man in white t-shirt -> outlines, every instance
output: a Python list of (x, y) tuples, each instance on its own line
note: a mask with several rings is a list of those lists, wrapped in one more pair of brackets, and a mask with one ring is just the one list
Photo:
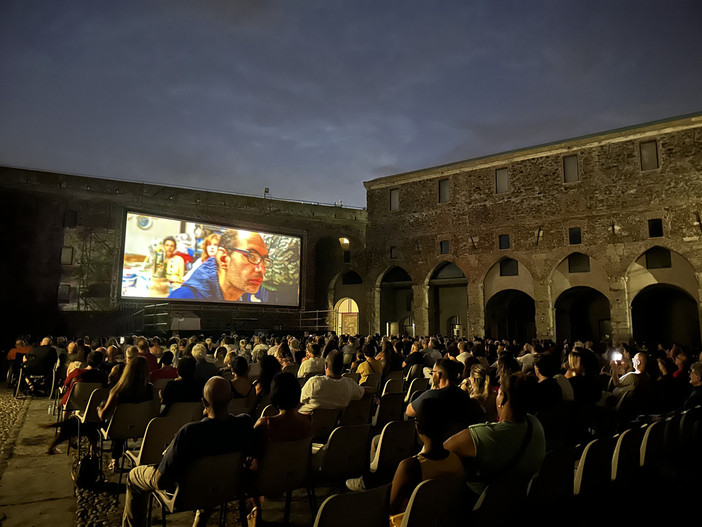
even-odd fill
[(343, 365), (343, 354), (337, 350), (333, 350), (327, 356), (325, 362), (325, 375), (312, 376), (303, 386), (300, 399), (302, 405), (299, 409), (299, 413), (312, 413), (316, 408), (325, 409), (345, 408), (353, 400), (361, 400), (366, 390), (350, 377), (342, 377)]
[(301, 364), (297, 373), (297, 377), (301, 378), (306, 376), (309, 374), (325, 374), (325, 362), (321, 355), (321, 348), (317, 343), (309, 342), (306, 348), (306, 357)]

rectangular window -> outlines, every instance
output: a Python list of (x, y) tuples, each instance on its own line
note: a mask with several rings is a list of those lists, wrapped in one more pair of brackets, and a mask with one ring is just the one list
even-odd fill
[(392, 259), (396, 259), (398, 256), (398, 247), (396, 246), (391, 246), (390, 249), (390, 258)]
[(496, 189), (496, 193), (506, 193), (510, 191), (510, 178), (509, 169), (505, 168), (497, 169), (495, 173)]
[(518, 276), (518, 261), (510, 258), (505, 258), (500, 261), (500, 276)]
[(443, 179), (438, 182), (438, 203), (445, 203), (450, 200), (449, 179)]
[(499, 235), (499, 249), (503, 250), (506, 249), (510, 249), (511, 244), (510, 241), (510, 236), (507, 234), (503, 234)]
[(578, 155), (570, 155), (563, 158), (564, 183), (570, 183), (579, 181), (578, 160)]
[(399, 210), (400, 203), (399, 202), (399, 189), (395, 188), (390, 190), (389, 201), (390, 199), (390, 210), (392, 211)]
[(343, 259), (345, 264), (351, 263), (351, 253), (349, 250), (345, 250), (344, 252), (343, 250)]
[(61, 251), (61, 265), (73, 265), (73, 259), (74, 251), (72, 247), (63, 247)]
[(660, 247), (653, 247), (645, 253), (646, 268), (649, 269), (670, 268), (672, 265), (670, 250)]
[(440, 254), (449, 254), (450, 250), (449, 241), (441, 241), (440, 244)]
[(568, 267), (569, 273), (582, 273), (590, 271), (590, 267), (589, 256), (585, 254), (581, 253), (574, 253), (568, 256)]
[(663, 237), (663, 230), (662, 219), (659, 218), (655, 219), (648, 219), (648, 229), (650, 238), (659, 237)]
[(640, 154), (641, 170), (644, 171), (659, 169), (659, 163), (657, 149), (657, 142), (654, 140), (640, 143)]
[(580, 227), (570, 227), (569, 230), (569, 245), (578, 245), (582, 243), (582, 236)]
[(69, 303), (70, 299), (70, 284), (59, 284), (58, 291), (57, 300), (59, 304), (65, 304)]

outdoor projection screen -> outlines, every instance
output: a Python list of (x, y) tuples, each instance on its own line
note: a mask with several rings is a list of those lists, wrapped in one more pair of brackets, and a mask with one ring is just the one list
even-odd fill
[(299, 306), (301, 238), (293, 236), (227, 226), (127, 212), (125, 230), (122, 275), (121, 297), (127, 299), (149, 299), (158, 301), (219, 303), (224, 302), (262, 304), (281, 306)]

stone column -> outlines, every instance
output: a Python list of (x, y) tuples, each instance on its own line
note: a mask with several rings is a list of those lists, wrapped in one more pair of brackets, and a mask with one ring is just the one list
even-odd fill
[(631, 319), (631, 311), (629, 303), (628, 285), (628, 277), (622, 276), (609, 279), (609, 284), (611, 304), (610, 305), (610, 313), (612, 328), (612, 340), (613, 344), (622, 343), (629, 343), (633, 337), (633, 333)]
[(535, 319), (536, 335), (537, 339), (550, 339), (555, 341), (554, 312), (555, 306), (553, 305), (551, 291), (552, 281), (549, 279), (539, 282), (535, 282), (534, 287)]
[(695, 273), (695, 276), (698, 282), (698, 299), (697, 303), (698, 309), (698, 319), (700, 326), (698, 327), (702, 328), (702, 273)]
[(368, 315), (368, 319), (370, 323), (370, 334), (380, 333), (380, 328), (381, 324), (380, 317), (380, 309), (381, 287), (378, 286), (373, 288), (370, 293), (371, 299), (368, 305), (369, 305), (370, 311)]
[(482, 283), (474, 282), (469, 282), (467, 287), (468, 301), (468, 326), (467, 337), (471, 338), (474, 336), (485, 337), (485, 322), (484, 299), (484, 288)]
[(413, 296), (412, 309), (415, 331), (416, 335), (427, 335), (429, 330), (429, 295), (429, 286), (421, 284), (423, 285), (412, 285)]

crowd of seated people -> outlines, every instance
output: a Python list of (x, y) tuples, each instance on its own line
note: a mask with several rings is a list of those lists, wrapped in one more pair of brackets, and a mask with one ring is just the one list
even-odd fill
[[(278, 423), (293, 422), (297, 429), (310, 418), (297, 410), (325, 398), (329, 386), (344, 386), (344, 404), (361, 397), (368, 390), (349, 390), (344, 373), (359, 373), (358, 385), (371, 374), (380, 373), (385, 380), (395, 371), (408, 383), (412, 375), (427, 378), (430, 389), (407, 406), (407, 418), (415, 418), (424, 449), (399, 467), (392, 494), (392, 513), (402, 513), (412, 487), (434, 472), (433, 465), (458, 473), (457, 464), (443, 461), (457, 456), (466, 475), (478, 470), (484, 474), (495, 468), (476, 456), (478, 446), (506, 440), (504, 451), (518, 451), (527, 427), (531, 459), (539, 460), (546, 449), (554, 446), (554, 425), (566, 426), (557, 439), (565, 445), (580, 444), (598, 434), (598, 409), (612, 408), (625, 395), (631, 403), (629, 419), (695, 407), (702, 402), (702, 357), (699, 351), (674, 345), (649, 350), (646, 346), (621, 344), (614, 348), (587, 342), (562, 343), (534, 339), (521, 345), (503, 340), (477, 338), (335, 335), (274, 336), (258, 334), (249, 338), (238, 335), (160, 339), (135, 336), (124, 339), (47, 339), (28, 345), (18, 338), (8, 366), (13, 372), (36, 347), (41, 357), (51, 347), (60, 365), (64, 403), (76, 382), (96, 379), (111, 390), (107, 403), (99, 411), (106, 421), (118, 402), (152, 399), (152, 381), (170, 379), (159, 392), (162, 416), (174, 402), (199, 401), (210, 378), (223, 378), (230, 384), (230, 398), (243, 398), (255, 393), (257, 402), (268, 401), (279, 410), (279, 417), (258, 420), (262, 406), (251, 407), (256, 428), (255, 438), (266, 434), (266, 442), (281, 437)], [(112, 452), (113, 463), (123, 452), (118, 441)], [(54, 453), (58, 443), (71, 437), (63, 433), (49, 448)], [(566, 406), (569, 419), (564, 421), (559, 411)], [(474, 489), (478, 493), (483, 481), (474, 481)], [(436, 405), (442, 410), (427, 412)]]

